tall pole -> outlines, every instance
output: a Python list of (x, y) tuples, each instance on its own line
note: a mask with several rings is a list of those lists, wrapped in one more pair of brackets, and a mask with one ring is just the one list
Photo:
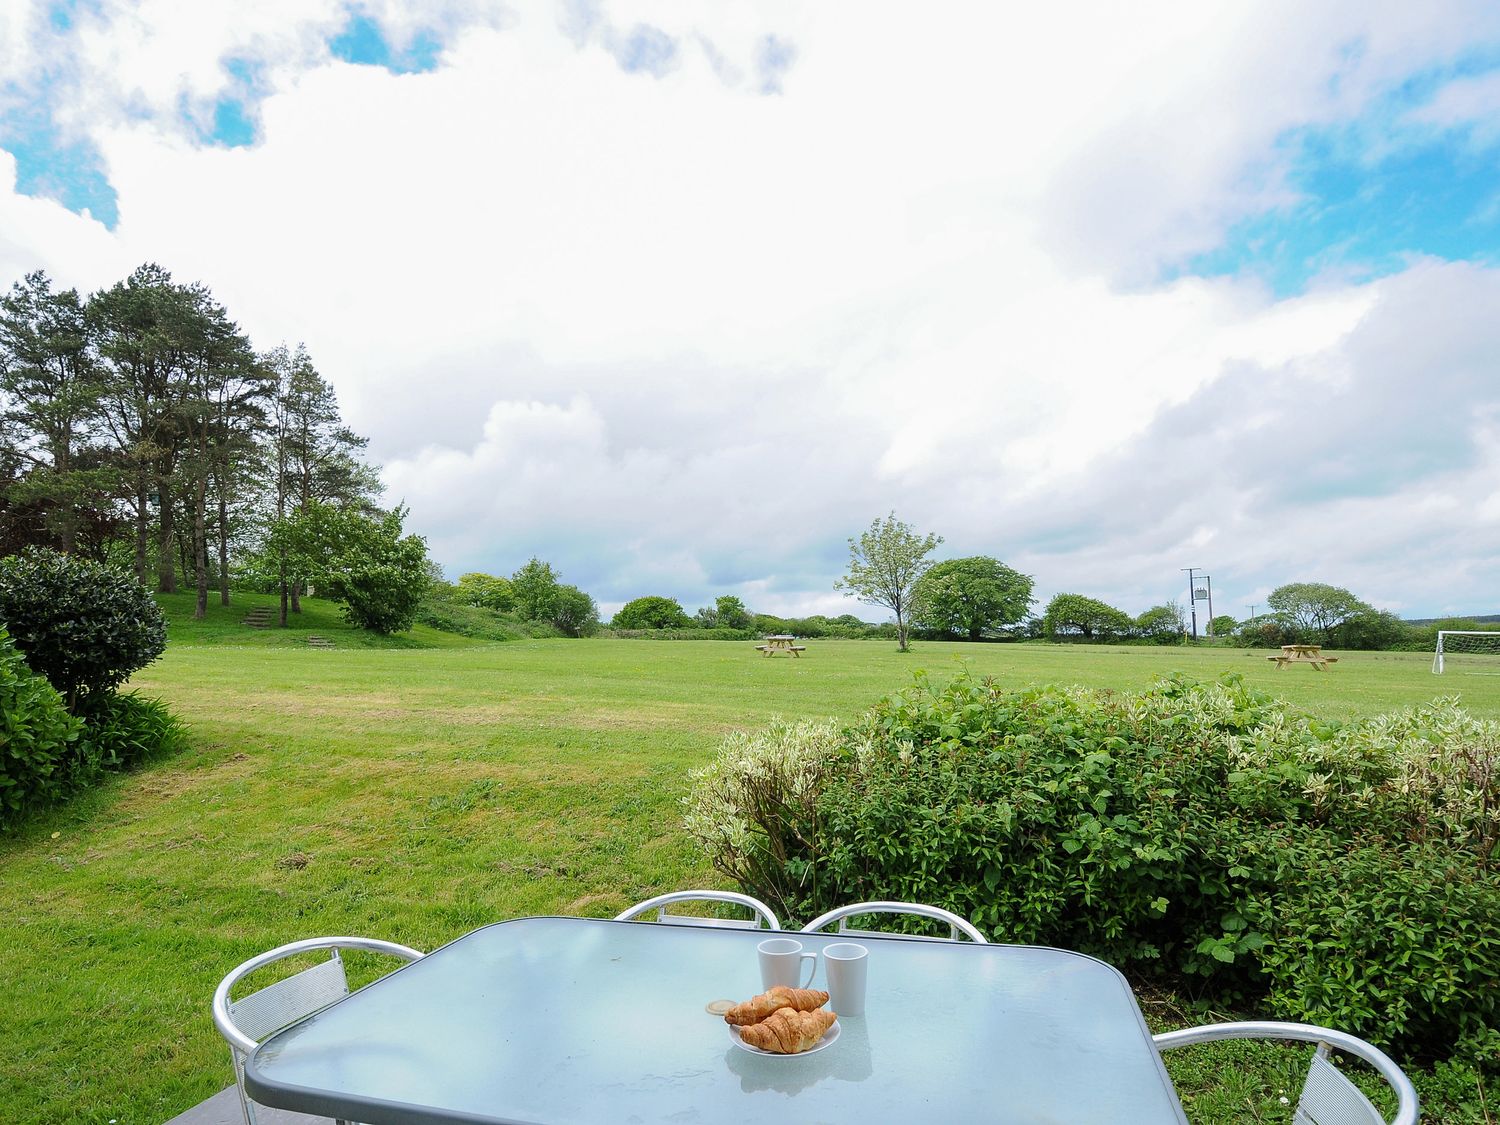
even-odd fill
[(1188, 575), (1189, 593), (1192, 628), (1192, 639), (1197, 640), (1196, 605), (1194, 583), (1194, 573), (1197, 568), (1182, 568)]
[(1208, 625), (1207, 632), (1211, 637), (1213, 634), (1213, 609), (1212, 598), (1211, 575), (1206, 575), (1205, 580), (1207, 593), (1208, 611)]

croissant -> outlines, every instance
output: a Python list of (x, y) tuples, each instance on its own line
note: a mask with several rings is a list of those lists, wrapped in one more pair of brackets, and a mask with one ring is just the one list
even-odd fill
[(813, 1011), (829, 1001), (829, 992), (811, 989), (795, 989), (784, 986), (774, 986), (768, 992), (786, 997), (789, 1007), (801, 1012)]
[(785, 986), (776, 986), (768, 991), (730, 1008), (724, 1017), (727, 1023), (738, 1026), (747, 1026), (761, 1022), (779, 1009), (790, 1008), (800, 1011), (809, 1011), (819, 1007), (828, 1000), (828, 992), (808, 989), (792, 989)]
[(732, 1006), (724, 1016), (725, 1021), (731, 1025), (744, 1026), (757, 1024), (779, 1009), (789, 1006), (789, 1001), (783, 996), (767, 991), (746, 1001)]
[(794, 1054), (807, 1051), (814, 1047), (837, 1019), (836, 1013), (828, 1010), (800, 1011), (782, 1007), (760, 1023), (740, 1028), (740, 1033), (743, 1043), (771, 1053)]

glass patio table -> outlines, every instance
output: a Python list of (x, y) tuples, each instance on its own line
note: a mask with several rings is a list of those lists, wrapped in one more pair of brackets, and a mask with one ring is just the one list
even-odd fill
[[(756, 946), (772, 932), (544, 916), (496, 923), (470, 933), (265, 1040), (246, 1062), (245, 1079), (250, 1096), (263, 1104), (380, 1125), (528, 1122), (870, 1122), (937, 1119), (1051, 1123), (1185, 1123), (1181, 1107), (1131, 992), (1120, 972), (1099, 960), (1051, 948), (856, 937), (870, 949), (866, 1014), (841, 1019), (839, 1039), (814, 1054), (780, 1057), (754, 1055), (732, 1042), (723, 1019), (704, 1010), (715, 999), (743, 1000), (761, 991)], [(788, 933), (813, 951), (850, 935)], [(824, 986), (821, 956), (813, 986)]]

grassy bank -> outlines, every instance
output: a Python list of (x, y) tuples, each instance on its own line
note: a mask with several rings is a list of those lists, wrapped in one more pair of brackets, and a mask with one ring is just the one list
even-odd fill
[[(763, 724), (771, 715), (849, 718), (923, 668), (940, 679), (967, 665), (1015, 685), (1053, 681), (1132, 688), (1176, 670), (1203, 678), (1235, 670), (1326, 717), (1353, 718), (1457, 690), (1475, 713), (1500, 718), (1500, 677), (1430, 674), (1423, 654), (1349, 654), (1329, 672), (1270, 668), (1262, 651), (927, 644), (904, 656), (889, 642), (811, 641), (803, 659), (761, 658), (747, 642), (525, 641), (493, 646), (419, 632), (388, 644), (343, 629), (331, 607), (312, 600), (301, 633), (241, 627), (244, 602), (195, 625), (175, 612), (167, 654), (132, 685), (168, 701), (195, 733), (192, 752), (112, 782), (0, 844), (9, 909), (0, 914), (0, 1021), (8, 1048), (0, 1058), (0, 1101), (6, 1121), (158, 1123), (229, 1082), (228, 1056), (206, 1013), (218, 977), (247, 955), (297, 937), (354, 931), (431, 948), (495, 918), (542, 913), (608, 915), (659, 890), (721, 882), (688, 847), (677, 826), (687, 770), (705, 762), (726, 730)], [(1205, 1085), (1202, 1120), (1258, 1120), (1284, 1083), (1275, 1060), (1260, 1065), (1249, 1089), (1221, 1094), (1218, 1057), (1180, 1072), (1185, 1086)], [(1170, 1021), (1182, 1001), (1155, 996), (1147, 1012)], [(334, 638), (334, 650), (308, 649), (306, 632)]]

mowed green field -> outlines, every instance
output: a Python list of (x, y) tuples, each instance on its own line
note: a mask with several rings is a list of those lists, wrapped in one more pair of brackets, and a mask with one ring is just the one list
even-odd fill
[(610, 915), (653, 892), (722, 882), (679, 831), (680, 803), (690, 770), (708, 760), (724, 733), (780, 716), (851, 718), (882, 695), (906, 686), (918, 668), (941, 680), (965, 668), (1015, 686), (1053, 681), (1132, 689), (1175, 671), (1205, 678), (1232, 670), (1326, 718), (1352, 718), (1456, 692), (1475, 714), (1500, 718), (1500, 669), (1476, 665), (1436, 678), (1425, 654), (1347, 654), (1329, 671), (1271, 668), (1263, 651), (923, 644), (904, 656), (889, 642), (809, 641), (804, 658), (762, 658), (750, 643), (589, 640), (409, 649), (295, 647), (237, 633), (217, 610), (219, 624), (206, 632), (173, 628), (173, 645), (131, 685), (166, 700), (193, 728), (192, 751), (119, 779), (33, 824), (0, 846), (6, 908), (0, 912), (0, 1121), (158, 1123), (232, 1081), (227, 1052), (208, 1019), (208, 1001), (221, 975), (250, 954), (302, 936), (358, 932), (431, 949), (496, 918), (543, 913)]

